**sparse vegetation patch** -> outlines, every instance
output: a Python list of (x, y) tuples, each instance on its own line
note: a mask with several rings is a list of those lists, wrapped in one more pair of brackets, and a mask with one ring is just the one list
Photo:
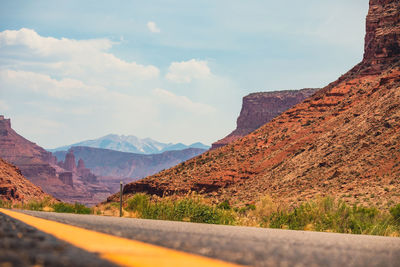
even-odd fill
[(137, 194), (127, 200), (126, 210), (134, 212), (141, 218), (152, 219), (182, 221), (202, 223), (221, 224), (233, 224), (235, 221), (234, 213), (231, 211), (226, 209), (226, 205), (224, 208), (217, 207), (203, 203), (201, 198), (197, 196), (188, 197), (175, 200), (164, 198), (157, 200), (151, 200), (149, 196), (144, 194)]
[(10, 201), (0, 200), (0, 207), (5, 208), (11, 208), (28, 210), (39, 211), (51, 211), (63, 213), (89, 214), (93, 214), (93, 209), (89, 208), (82, 204), (78, 203), (73, 204), (62, 202), (55, 201), (48, 197), (46, 197), (41, 200), (32, 201), (26, 202), (14, 202), (14, 203)]
[[(394, 205), (386, 210), (372, 206), (350, 205), (341, 200), (337, 200), (331, 197), (317, 198), (312, 201), (304, 202), (294, 208), (275, 201), (270, 197), (264, 197), (254, 204), (238, 207), (232, 204), (227, 200), (223, 201), (218, 204), (212, 204), (202, 197), (195, 194), (179, 197), (173, 196), (158, 198), (141, 193), (124, 200), (123, 209), (125, 217), (131, 217), (149, 219), (181, 221), (202, 223), (249, 226), (286, 229), (343, 233), (391, 236), (400, 236), (400, 204)], [(57, 202), (46, 198), (40, 201), (33, 201), (26, 203), (14, 203), (0, 199), (0, 208), (15, 208), (42, 211), (49, 211), (69, 213), (119, 216), (119, 203), (115, 202), (107, 203), (94, 208), (90, 208), (78, 203), (73, 204)]]
[[(336, 200), (330, 197), (318, 198), (312, 201), (305, 202), (295, 207), (289, 207), (268, 197), (264, 197), (254, 204), (250, 204), (240, 207), (236, 207), (226, 200), (216, 204), (210, 204), (202, 197), (194, 194), (183, 197), (174, 197), (154, 198), (141, 192), (132, 196), (124, 202), (125, 216), (139, 218), (206, 223), (264, 227), (284, 229), (318, 231), (342, 233), (394, 236), (399, 236), (400, 230), (400, 204), (387, 210), (379, 209), (373, 206), (350, 205), (341, 200)], [(107, 204), (108, 210), (112, 205), (111, 204)]]

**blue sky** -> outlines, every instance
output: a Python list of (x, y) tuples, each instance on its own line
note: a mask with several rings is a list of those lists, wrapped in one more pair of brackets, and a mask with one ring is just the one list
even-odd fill
[(335, 80), (362, 59), (366, 16), (368, 9), (368, 0), (252, 1), (73, 1), (13, 1), (1, 1), (0, 16), (0, 113), (12, 119), (13, 126), (20, 134), (46, 148), (50, 148), (99, 137), (111, 133), (149, 137), (164, 142), (183, 142), (188, 144), (199, 141), (209, 144), (223, 137), (235, 128), (236, 119), (240, 111), (242, 97), (252, 92), (321, 87)]

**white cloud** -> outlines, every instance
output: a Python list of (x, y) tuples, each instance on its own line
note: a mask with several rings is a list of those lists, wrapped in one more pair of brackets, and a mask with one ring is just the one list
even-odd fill
[(117, 92), (104, 87), (89, 85), (81, 81), (66, 78), (57, 80), (47, 75), (32, 72), (8, 70), (0, 70), (0, 94), (10, 101), (11, 110), (7, 112), (13, 121), (18, 121), (15, 128), (19, 133), (43, 146), (50, 147), (58, 146), (63, 143), (69, 143), (75, 140), (85, 139), (107, 134), (111, 132), (116, 132), (130, 134), (140, 134), (140, 129), (152, 129), (152, 126), (157, 119), (158, 112), (156, 103), (150, 96), (140, 96)]
[[(71, 100), (66, 113), (78, 115), (88, 114), (92, 112), (87, 106), (92, 105), (100, 113), (104, 111), (113, 113), (124, 112), (130, 114), (144, 112), (150, 118), (155, 113), (150, 110), (155, 109), (155, 104), (151, 102), (148, 98), (130, 95), (109, 90), (104, 87), (88, 85), (81, 81), (66, 78), (66, 79), (57, 80), (45, 75), (32, 72), (7, 70), (0, 70), (0, 88), (7, 90), (17, 90), (23, 93), (32, 92), (38, 95), (38, 99), (40, 99), (44, 102), (43, 95), (51, 99), (44, 106), (51, 108), (56, 112), (60, 112), (60, 109), (55, 108), (52, 102), (57, 101)], [(79, 103), (84, 102), (86, 106), (77, 107), (71, 106), (74, 102)], [(34, 108), (39, 103), (32, 101), (28, 101), (27, 104), (33, 104)], [(147, 116), (141, 116), (146, 118)]]
[(28, 71), (33, 70), (56, 77), (65, 77), (85, 81), (86, 83), (103, 86), (128, 87), (141, 81), (158, 78), (159, 70), (157, 67), (150, 65), (146, 66), (133, 62), (126, 62), (107, 51), (115, 44), (107, 39), (74, 40), (74, 39), (63, 38), (59, 39), (51, 37), (42, 37), (33, 30), (23, 28), (19, 30), (6, 30), (0, 33), (0, 47), (3, 51), (0, 54), (1, 65), (9, 69), (15, 69)]
[(105, 88), (97, 86), (90, 86), (85, 84), (81, 81), (67, 78), (60, 80), (56, 80), (46, 75), (33, 72), (8, 70), (0, 70), (0, 86), (3, 88), (10, 88), (28, 91), (43, 94), (50, 97), (62, 99), (70, 99), (76, 97), (92, 97), (106, 92)]
[(209, 69), (207, 61), (203, 61), (192, 59), (188, 61), (176, 62), (171, 63), (168, 69), (168, 73), (166, 74), (166, 78), (171, 81), (177, 83), (190, 83), (194, 79), (203, 79), (209, 77), (211, 74), (210, 67)]
[(157, 88), (153, 90), (154, 95), (164, 102), (172, 106), (181, 108), (187, 111), (198, 114), (206, 114), (211, 113), (216, 111), (217, 110), (213, 107), (206, 104), (194, 102), (185, 96), (182, 96), (176, 95), (169, 91), (159, 88)]
[(65, 38), (58, 39), (51, 37), (45, 37), (41, 36), (31, 29), (23, 28), (19, 30), (6, 30), (0, 33), (0, 47), (21, 46), (28, 48), (37, 55), (44, 56), (50, 56), (59, 55), (66, 56), (71, 55), (71, 52), (77, 53), (79, 56), (91, 50), (95, 53), (99, 51), (105, 51), (111, 48), (113, 43), (108, 39), (76, 40)]
[(147, 26), (150, 31), (150, 32), (155, 33), (160, 33), (160, 30), (157, 26), (155, 22), (151, 21), (150, 20), (147, 24)]

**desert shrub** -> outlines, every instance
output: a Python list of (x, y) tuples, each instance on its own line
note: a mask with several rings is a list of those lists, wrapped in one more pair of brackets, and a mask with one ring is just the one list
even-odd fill
[(217, 207), (220, 209), (228, 210), (232, 209), (231, 208), (230, 204), (228, 200), (224, 200), (223, 202), (219, 203)]
[(10, 208), (12, 207), (12, 203), (9, 201), (0, 199), (0, 208)]
[(252, 204), (247, 204), (243, 207), (239, 207), (241, 208), (236, 207), (233, 209), (234, 211), (239, 213), (240, 215), (244, 216), (248, 214), (249, 214), (250, 211), (255, 211), (257, 209), (256, 205)]
[(390, 213), (385, 210), (380, 210), (376, 208), (356, 205), (351, 206), (342, 201), (330, 197), (318, 198), (295, 207), (290, 207), (281, 202), (276, 202), (269, 196), (262, 198), (254, 205), (247, 205), (243, 207), (231, 207), (228, 201), (223, 201), (218, 206), (208, 204), (199, 195), (192, 195), (180, 198), (165, 197), (154, 199), (145, 194), (137, 194), (126, 201), (125, 210), (134, 211), (136, 216), (140, 218), (151, 219), (182, 221), (203, 223), (257, 226), (298, 230), (307, 230), (359, 234), (398, 236), (400, 232), (400, 204), (390, 209)]
[(65, 203), (61, 202), (53, 205), (53, 208), (55, 212), (64, 213), (69, 213), (84, 214), (88, 214), (92, 213), (92, 210), (82, 204), (77, 203), (73, 204)]
[(43, 202), (41, 201), (31, 201), (29, 202), (25, 205), (24, 206), (25, 209), (36, 211), (42, 211), (45, 206)]
[(55, 212), (64, 213), (74, 213), (74, 208), (72, 204), (65, 203), (61, 202), (62, 203), (57, 203), (53, 205), (53, 208)]
[(395, 221), (398, 223), (400, 223), (400, 204), (397, 204), (397, 205), (391, 208), (390, 209), (390, 213)]
[(92, 209), (87, 207), (84, 205), (79, 203), (75, 203), (74, 206), (74, 213), (81, 214), (90, 214), (92, 213)]
[(43, 199), (39, 200), (32, 200), (26, 203), (19, 205), (18, 204), (18, 208), (26, 209), (30, 210), (39, 211), (43, 211), (43, 209), (47, 207), (51, 207), (54, 200), (49, 197), (44, 197)]
[(135, 194), (132, 198), (128, 199), (126, 209), (129, 210), (141, 212), (146, 209), (149, 204), (149, 196), (145, 194)]
[(232, 212), (202, 203), (200, 199), (195, 197), (186, 197), (178, 200), (164, 199), (157, 201), (150, 201), (149, 196), (142, 194), (137, 194), (128, 200), (126, 209), (138, 212), (139, 213), (139, 217), (147, 219), (171, 220), (176, 221), (185, 221), (203, 223), (226, 224), (232, 224), (235, 220)]
[(387, 230), (387, 228), (391, 226), (390, 219), (384, 212), (380, 212), (374, 207), (355, 206), (350, 206), (341, 201), (335, 201), (331, 198), (325, 198), (315, 201), (311, 201), (303, 204), (291, 210), (287, 209), (272, 213), (269, 217), (263, 217), (263, 226), (275, 228), (286, 228), (296, 230), (312, 229), (318, 231), (327, 231), (343, 233), (384, 235)]

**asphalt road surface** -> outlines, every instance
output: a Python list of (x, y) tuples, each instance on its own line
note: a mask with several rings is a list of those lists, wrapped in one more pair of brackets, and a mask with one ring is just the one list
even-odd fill
[(28, 211), (20, 211), (26, 214), (117, 236), (142, 241), (148, 243), (244, 265), (259, 266), (389, 266), (400, 266), (400, 238), (311, 232), (243, 227), (164, 221), (125, 218), (40, 212)]
[(100, 259), (95, 255), (75, 247), (57, 239), (52, 236), (39, 231), (34, 228), (27, 225), (0, 213), (0, 267), (46, 266), (117, 266)]

